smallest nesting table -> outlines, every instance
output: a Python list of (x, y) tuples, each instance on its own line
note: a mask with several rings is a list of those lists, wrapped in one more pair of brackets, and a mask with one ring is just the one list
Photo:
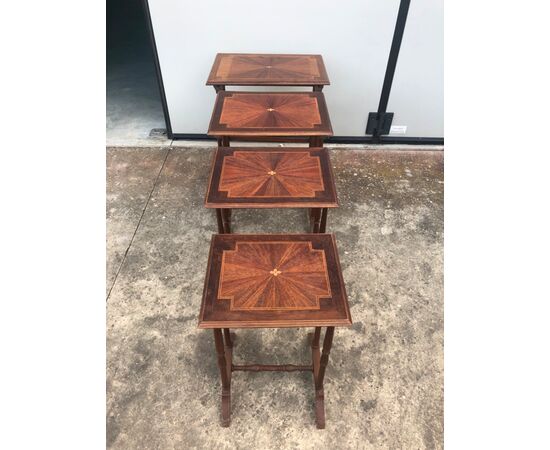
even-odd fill
[[(210, 251), (199, 320), (199, 328), (213, 329), (217, 356), (222, 385), (222, 426), (229, 426), (231, 411), (231, 374), (236, 371), (312, 371), (315, 392), (315, 409), (317, 428), (325, 428), (324, 393), (323, 382), (336, 326), (348, 326), (352, 323), (334, 236), (326, 234), (238, 235), (213, 235)], [(233, 364), (233, 336), (229, 328), (280, 328), (284, 327), (314, 327), (310, 342), (312, 354), (310, 364), (293, 365)], [(321, 353), (319, 348), (321, 327), (327, 327)]]
[(213, 85), (216, 91), (225, 90), (226, 85), (237, 86), (312, 86), (314, 91), (321, 91), (324, 85), (330, 84), (323, 60), (322, 55), (292, 54), (254, 54), (232, 53), (218, 53), (216, 57), (206, 84)]
[(221, 147), (216, 150), (205, 201), (206, 208), (215, 208), (218, 222), (218, 233), (231, 233), (231, 209), (256, 208), (308, 208), (313, 233), (325, 233), (328, 209), (337, 207), (338, 203), (328, 151), (324, 148), (291, 148)]

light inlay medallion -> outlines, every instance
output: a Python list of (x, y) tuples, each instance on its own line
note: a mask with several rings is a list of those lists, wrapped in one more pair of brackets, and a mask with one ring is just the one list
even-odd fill
[(223, 250), (218, 296), (219, 301), (230, 300), (230, 310), (316, 310), (320, 308), (320, 298), (331, 297), (331, 292), (324, 250), (313, 249), (310, 242), (263, 242), (237, 242), (234, 250)]

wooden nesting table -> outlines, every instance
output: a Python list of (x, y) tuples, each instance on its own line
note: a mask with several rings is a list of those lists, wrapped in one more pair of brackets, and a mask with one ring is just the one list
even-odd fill
[(283, 137), (285, 141), (294, 142), (303, 142), (308, 141), (311, 147), (322, 147), (324, 138), (329, 137), (333, 135), (332, 129), (324, 96), (322, 92), (239, 92), (219, 91), (216, 100), (208, 131), (209, 135), (218, 137), (218, 146), (230, 146), (230, 140), (237, 138), (241, 140), (261, 140), (276, 141)]
[[(334, 237), (326, 234), (237, 235), (219, 234), (212, 238), (198, 327), (213, 329), (217, 356), (222, 385), (222, 426), (229, 426), (231, 411), (231, 374), (236, 371), (312, 371), (315, 393), (315, 411), (317, 428), (325, 428), (324, 393), (323, 382), (336, 326), (348, 326), (352, 323)], [(233, 364), (234, 334), (229, 332), (231, 328), (280, 328), (284, 327), (312, 327), (311, 344), (312, 355), (310, 363), (297, 365)], [(326, 327), (322, 352), (319, 347), (321, 327)]]
[(214, 157), (205, 204), (206, 208), (215, 208), (218, 222), (218, 233), (231, 233), (231, 209), (256, 208), (309, 208), (313, 233), (325, 233), (328, 209), (337, 207), (338, 203), (328, 151), (323, 148), (289, 148), (219, 147)]
[(278, 54), (253, 54), (231, 53), (218, 53), (216, 57), (206, 84), (213, 85), (216, 91), (225, 90), (225, 86), (312, 86), (314, 91), (321, 91), (325, 85), (330, 84), (323, 60), (322, 55)]
[[(204, 206), (216, 210), (219, 233), (212, 238), (198, 327), (213, 329), (215, 345), (222, 385), (221, 412), (223, 426), (229, 426), (231, 413), (231, 378), (234, 371), (311, 371), (313, 376), (317, 428), (325, 428), (324, 379), (335, 328), (352, 324), (334, 236), (325, 233), (328, 209), (339, 206), (328, 151), (322, 147), (324, 139), (333, 134), (326, 103), (322, 90), (329, 82), (321, 55), (217, 54), (206, 85), (214, 85), (217, 94), (208, 134), (218, 138), (218, 148), (215, 154)], [(285, 328), (313, 328), (310, 344), (312, 354), (310, 363), (297, 365), (233, 364), (234, 335), (230, 328)], [(231, 210), (242, 208), (309, 208), (313, 234), (231, 234)], [(227, 92), (225, 86), (312, 86), (311, 92)], [(231, 140), (309, 143), (309, 147), (295, 148), (267, 147), (231, 147)], [(320, 352), (321, 327), (327, 327)]]

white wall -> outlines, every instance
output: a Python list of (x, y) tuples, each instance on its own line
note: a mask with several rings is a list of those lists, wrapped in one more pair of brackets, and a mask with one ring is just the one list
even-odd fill
[[(254, 0), (234, 0), (230, 2), (207, 0), (148, 0), (172, 126), (173, 133), (206, 133), (215, 97), (214, 88), (205, 85), (216, 52), (285, 53), (318, 53), (323, 55), (331, 83), (324, 90), (335, 135), (342, 136), (364, 136), (368, 113), (377, 108), (400, 0), (354, 0), (346, 1), (324, 0), (280, 0), (269, 2)], [(395, 113), (394, 124), (409, 126), (407, 136), (443, 137), (443, 99), (442, 0), (412, 0), (388, 110)]]
[(426, 137), (443, 137), (444, 122), (443, 97), (443, 0), (411, 0), (408, 16), (387, 109), (390, 112), (394, 112), (393, 125), (407, 125), (407, 136)]

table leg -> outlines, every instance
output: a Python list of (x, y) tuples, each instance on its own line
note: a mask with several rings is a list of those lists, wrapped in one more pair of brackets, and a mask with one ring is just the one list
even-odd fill
[[(316, 349), (314, 346), (315, 340), (315, 334), (312, 345), (314, 370), (315, 392), (315, 404), (316, 424), (318, 429), (325, 429), (324, 387), (323, 386), (324, 377), (334, 334), (334, 327), (327, 327), (324, 338), (322, 354), (319, 359), (319, 348), (318, 346), (319, 338), (317, 337)], [(318, 332), (316, 327), (316, 329), (316, 335)], [(316, 366), (319, 368), (316, 370)]]
[(233, 345), (231, 336), (232, 334), (228, 328), (224, 328), (223, 330), (224, 336), (225, 346), (232, 349)]
[(326, 231), (326, 227), (328, 211), (328, 208), (322, 208), (321, 212), (321, 216), (319, 228), (319, 233), (325, 233)]
[(228, 136), (222, 136), (221, 139), (221, 145), (224, 147), (230, 147), (230, 137)]
[(225, 91), (225, 85), (214, 85), (214, 88), (216, 93), (220, 91)]
[(220, 209), (221, 213), (221, 216), (223, 233), (228, 234), (232, 233), (231, 232), (231, 215), (232, 210), (230, 209)]
[[(222, 396), (221, 413), (222, 417), (221, 424), (224, 428), (230, 426), (231, 404), (230, 376), (231, 372), (230, 367), (231, 362), (229, 360), (229, 367), (226, 357), (226, 348), (225, 350), (221, 329), (214, 329), (215, 344), (217, 355), (218, 365), (220, 372), (222, 384)], [(228, 366), (229, 368), (229, 374), (228, 371)]]
[(313, 92), (321, 92), (323, 89), (323, 85), (314, 85), (313, 88)]
[(323, 143), (324, 139), (322, 136), (311, 136), (309, 139), (309, 147), (323, 147)]
[(230, 331), (227, 327), (223, 329), (225, 348), (224, 346), (227, 371), (228, 376), (229, 380), (229, 384), (231, 383), (232, 373), (232, 358), (233, 340), (235, 337), (234, 333), (230, 333)]
[(321, 213), (321, 208), (311, 208), (310, 211), (310, 218), (312, 229), (312, 233), (319, 233), (320, 231), (322, 214)]
[(314, 382), (316, 380), (318, 375), (320, 362), (320, 356), (319, 343), (320, 339), (321, 327), (316, 327), (313, 334), (309, 334), (312, 336), (312, 341), (311, 345), (312, 349), (312, 362), (313, 368)]
[[(308, 334), (311, 338), (312, 359), (313, 375), (314, 387), (316, 386), (319, 372), (320, 364), (320, 352), (319, 343), (320, 339), (321, 327), (316, 327), (313, 333)], [(314, 406), (315, 410), (316, 420), (316, 424), (318, 421), (318, 417), (319, 415), (318, 410), (323, 404), (324, 399), (318, 400), (317, 390), (315, 390)]]
[(222, 213), (222, 209), (218, 208), (215, 210), (216, 214), (217, 221), (218, 227), (218, 233), (220, 234), (224, 234), (224, 229)]

